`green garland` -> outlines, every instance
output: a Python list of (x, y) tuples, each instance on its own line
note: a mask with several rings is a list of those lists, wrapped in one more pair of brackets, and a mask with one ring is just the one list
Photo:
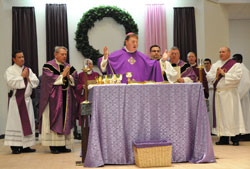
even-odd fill
[(94, 64), (97, 64), (97, 59), (103, 55), (99, 52), (99, 50), (94, 49), (89, 43), (88, 32), (93, 26), (94, 28), (94, 23), (99, 20), (101, 20), (105, 17), (111, 17), (118, 23), (124, 26), (126, 33), (132, 32), (138, 34), (138, 29), (137, 25), (130, 14), (129, 13), (124, 11), (117, 7), (113, 6), (99, 6), (101, 7), (96, 7), (91, 9), (85, 13), (83, 15), (79, 22), (77, 27), (77, 31), (75, 32), (76, 38), (75, 36), (76, 44), (76, 48), (82, 53), (84, 57), (89, 58), (93, 60)]

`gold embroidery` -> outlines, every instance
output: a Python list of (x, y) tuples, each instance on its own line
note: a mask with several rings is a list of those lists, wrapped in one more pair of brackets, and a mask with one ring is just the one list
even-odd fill
[(128, 60), (128, 62), (132, 65), (137, 61), (132, 57), (131, 56)]

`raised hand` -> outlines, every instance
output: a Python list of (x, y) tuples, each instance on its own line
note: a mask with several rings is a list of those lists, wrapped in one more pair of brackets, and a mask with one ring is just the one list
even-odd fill
[(104, 53), (104, 59), (106, 60), (108, 58), (109, 54), (108, 48), (109, 47), (105, 46), (103, 51)]
[(169, 58), (169, 54), (167, 49), (166, 49), (163, 54), (162, 58), (160, 59), (164, 62), (167, 61)]

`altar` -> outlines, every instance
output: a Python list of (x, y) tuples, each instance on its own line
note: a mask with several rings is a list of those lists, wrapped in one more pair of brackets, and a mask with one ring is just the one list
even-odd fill
[(92, 112), (88, 145), (86, 157), (84, 163), (84, 167), (96, 167), (108, 164), (134, 164), (134, 155), (132, 147), (133, 141), (166, 140), (172, 143), (172, 162), (210, 163), (215, 161), (212, 142), (210, 132), (209, 120), (202, 85), (199, 83), (192, 83), (188, 84), (139, 84), (129, 85), (125, 84), (105, 85), (98, 85), (91, 87), (89, 96), (92, 103)]

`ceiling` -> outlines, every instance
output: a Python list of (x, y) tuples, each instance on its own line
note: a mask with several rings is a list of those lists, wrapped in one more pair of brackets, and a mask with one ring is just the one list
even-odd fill
[(250, 3), (246, 3), (244, 4), (223, 4), (227, 10), (228, 12), (229, 19), (250, 19)]
[(229, 19), (242, 19), (242, 20), (246, 19), (250, 19), (250, 0), (206, 0), (209, 1), (223, 5), (227, 10), (228, 11)]

